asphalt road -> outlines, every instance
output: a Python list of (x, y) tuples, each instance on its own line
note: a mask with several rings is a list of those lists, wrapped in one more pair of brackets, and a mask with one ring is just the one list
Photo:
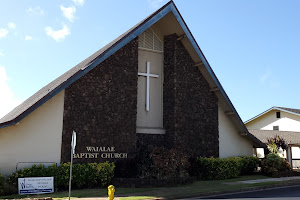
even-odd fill
[(296, 185), (298, 186), (289, 186), (280, 188), (263, 190), (260, 191), (244, 192), (229, 194), (217, 196), (204, 197), (200, 198), (192, 198), (195, 199), (226, 199), (245, 200), (250, 200), (254, 199), (265, 200), (275, 200), (284, 199), (289, 200), (293, 199), (298, 199), (300, 200), (300, 185)]

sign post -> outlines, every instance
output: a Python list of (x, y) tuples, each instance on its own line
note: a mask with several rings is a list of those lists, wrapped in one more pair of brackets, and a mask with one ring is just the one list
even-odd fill
[(71, 157), (70, 172), (69, 187), (69, 200), (70, 200), (71, 192), (71, 188), (72, 172), (73, 158), (74, 152), (75, 154), (76, 139), (76, 132), (73, 130), (71, 145)]

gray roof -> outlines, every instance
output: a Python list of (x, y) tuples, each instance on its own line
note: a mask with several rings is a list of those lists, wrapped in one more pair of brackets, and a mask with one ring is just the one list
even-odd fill
[(296, 114), (300, 114), (300, 109), (289, 108), (283, 107), (277, 107), (275, 108), (280, 108), (280, 109), (288, 111)]
[(263, 130), (253, 129), (249, 129), (249, 132), (257, 138), (264, 143), (267, 143), (267, 139), (270, 138), (272, 138), (277, 135), (281, 137), (289, 144), (300, 144), (300, 132), (283, 131), (273, 130)]

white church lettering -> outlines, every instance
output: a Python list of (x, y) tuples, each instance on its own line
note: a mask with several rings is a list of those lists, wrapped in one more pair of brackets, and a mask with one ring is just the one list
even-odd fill
[(79, 159), (84, 158), (98, 158), (99, 153), (75, 153), (73, 156), (74, 159), (79, 158)]
[(99, 147), (87, 146), (86, 148), (88, 152), (113, 152), (115, 151), (115, 147)]
[(101, 156), (101, 158), (127, 158), (127, 153), (102, 153)]
[[(112, 153), (115, 152), (115, 147), (101, 147), (87, 146), (86, 148), (87, 152), (77, 153), (76, 152), (73, 156), (74, 159), (95, 159), (99, 158), (106, 159), (122, 159), (127, 158), (127, 153)], [(102, 153), (97, 153), (99, 152), (104, 152)]]

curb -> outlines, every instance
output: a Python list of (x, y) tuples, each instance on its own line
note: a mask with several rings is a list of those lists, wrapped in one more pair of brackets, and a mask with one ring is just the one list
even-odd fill
[[(274, 186), (276, 187), (262, 188), (253, 188), (253, 190), (237, 191), (238, 192), (229, 191), (224, 193), (211, 195), (205, 196), (199, 196), (199, 199), (204, 199), (213, 197), (217, 197), (223, 195), (231, 195), (244, 193), (248, 193), (260, 191), (265, 191), (277, 189), (282, 189), (286, 188), (299, 187), (300, 185), (300, 183), (299, 183), (296, 185), (283, 186), (278, 187)], [(197, 197), (193, 197), (192, 199), (198, 199)], [(183, 200), (182, 198), (181, 200)]]
[[(276, 182), (276, 184), (265, 186), (256, 186), (245, 188), (238, 189), (234, 190), (220, 191), (212, 192), (208, 192), (196, 195), (188, 195), (184, 197), (174, 198), (164, 198), (167, 199), (175, 199), (179, 200), (190, 199), (200, 199), (212, 197), (229, 194), (235, 194), (247, 192), (261, 191), (265, 190), (269, 190), (279, 188), (277, 189), (284, 188), (300, 186), (300, 180), (291, 180), (293, 181), (288, 181)], [(150, 200), (156, 200), (156, 198), (154, 198)]]

